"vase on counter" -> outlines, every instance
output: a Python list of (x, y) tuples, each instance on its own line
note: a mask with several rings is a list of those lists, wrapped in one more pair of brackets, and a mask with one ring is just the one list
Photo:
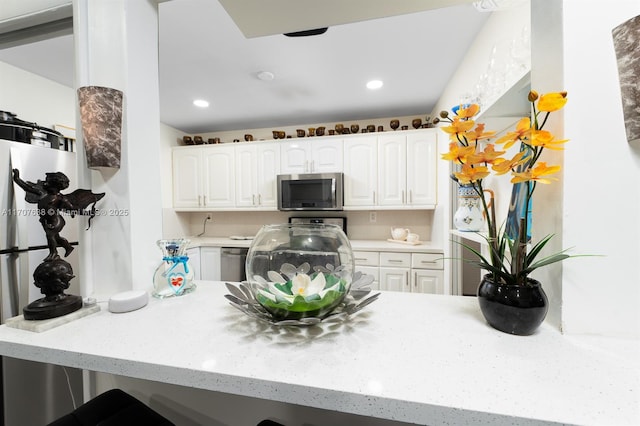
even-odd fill
[(184, 239), (163, 239), (157, 241), (158, 247), (162, 250), (163, 256), (162, 261), (155, 271), (153, 278), (153, 290), (152, 295), (157, 298), (166, 298), (184, 295), (195, 290), (196, 286), (193, 282), (194, 274), (185, 251), (190, 240)]
[(458, 231), (463, 231), (478, 232), (482, 230), (485, 222), (481, 197), (480, 197), (472, 185), (460, 185), (458, 188), (458, 208), (455, 213), (453, 219), (454, 225)]
[(528, 278), (526, 285), (508, 285), (495, 282), (491, 274), (485, 274), (482, 279), (478, 289), (478, 300), (482, 313), (489, 325), (496, 329), (506, 333), (517, 335), (530, 335), (534, 333), (545, 319), (548, 309), (548, 299), (540, 283), (536, 280)]

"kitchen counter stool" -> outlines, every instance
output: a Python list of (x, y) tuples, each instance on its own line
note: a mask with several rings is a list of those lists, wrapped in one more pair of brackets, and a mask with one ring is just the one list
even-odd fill
[(149, 426), (175, 426), (174, 424), (156, 412), (140, 401), (120, 389), (112, 389), (101, 394), (82, 405), (72, 412), (49, 424), (48, 426), (136, 426), (142, 425)]

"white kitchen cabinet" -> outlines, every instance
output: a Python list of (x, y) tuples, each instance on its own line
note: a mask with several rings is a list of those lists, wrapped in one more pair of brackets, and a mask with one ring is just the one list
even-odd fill
[(406, 193), (406, 168), (407, 164), (406, 139), (404, 134), (395, 132), (378, 137), (378, 173), (377, 177), (378, 197), (377, 204), (381, 206), (402, 206), (406, 205), (407, 194)]
[(444, 289), (443, 254), (433, 253), (412, 253), (411, 258), (411, 291), (416, 292), (436, 294), (444, 294)]
[(203, 159), (205, 170), (205, 194), (204, 203), (205, 207), (221, 208), (222, 207), (235, 207), (235, 152), (233, 144), (226, 146), (219, 146), (203, 148)]
[(421, 132), (408, 133), (406, 137), (406, 176), (407, 204), (410, 206), (435, 206), (437, 202), (437, 187), (436, 180), (438, 159), (437, 144), (437, 133), (434, 131), (425, 131)]
[(317, 137), (293, 140), (289, 142), (283, 142), (281, 146), (281, 174), (287, 174), (321, 173), (328, 172), (343, 172), (343, 139), (334, 137)]
[(276, 181), (278, 173), (288, 174), (344, 172), (344, 210), (365, 210), (434, 209), (437, 201), (436, 170), (438, 160), (437, 149), (437, 129), (418, 130), (291, 139), (265, 142), (176, 147), (173, 152), (173, 168), (174, 208), (194, 211), (207, 209), (236, 210), (260, 209), (267, 210), (277, 209), (277, 192)]
[(276, 143), (266, 143), (262, 142), (254, 144), (237, 144), (235, 153), (236, 167), (236, 207), (271, 208), (275, 210), (277, 203), (276, 177), (280, 170), (280, 145)]
[(186, 250), (186, 254), (189, 258), (188, 263), (192, 269), (194, 275), (193, 280), (201, 280), (200, 261), (200, 247), (191, 247)]
[(395, 291), (407, 291), (409, 280), (410, 269), (406, 268), (379, 267), (380, 290)]
[(356, 271), (361, 271), (362, 273), (371, 275), (375, 278), (371, 285), (372, 290), (380, 290), (379, 267), (379, 252), (358, 251), (354, 251), (353, 253)]
[(354, 259), (357, 270), (373, 275), (375, 280), (372, 289), (377, 290), (395, 291), (421, 293), (444, 294), (443, 257), (441, 253), (380, 252), (366, 251), (354, 251)]
[(380, 290), (397, 291), (406, 291), (409, 287), (411, 259), (411, 253), (380, 252)]
[(344, 207), (374, 206), (376, 203), (378, 166), (377, 137), (373, 136), (368, 136), (364, 137), (350, 138), (344, 140)]
[(359, 271), (365, 274), (373, 276), (373, 280), (370, 286), (372, 290), (381, 290), (380, 286), (379, 267), (375, 266), (356, 266), (356, 271)]
[(443, 271), (412, 269), (412, 274), (411, 279), (413, 292), (436, 294), (444, 294)]
[(221, 247), (204, 247), (200, 247), (200, 275), (202, 280), (220, 281), (221, 273)]
[(198, 148), (184, 147), (173, 149), (172, 167), (173, 179), (173, 208), (194, 207), (202, 207), (203, 188), (203, 179), (202, 150)]
[(228, 146), (216, 146), (195, 148), (191, 147), (179, 147), (173, 149), (173, 190), (174, 208), (208, 208), (235, 207), (235, 175), (234, 146)]
[(437, 134), (433, 131), (422, 131), (411, 133), (395, 133), (379, 136), (378, 141), (378, 156), (379, 160), (378, 175), (378, 205), (383, 206), (430, 207), (435, 206), (437, 199), (436, 173), (437, 163)]
[(346, 209), (394, 209), (403, 208), (434, 209), (437, 201), (436, 171), (437, 163), (437, 129), (405, 132), (390, 132), (364, 137), (344, 138), (344, 170), (345, 188), (344, 205)]

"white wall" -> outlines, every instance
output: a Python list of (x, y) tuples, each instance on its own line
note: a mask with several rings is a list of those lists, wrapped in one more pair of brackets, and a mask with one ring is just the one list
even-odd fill
[(640, 221), (640, 192), (636, 187), (640, 177), (640, 146), (630, 146), (626, 140), (611, 29), (640, 13), (640, 3), (636, 0), (619, 0), (605, 3), (593, 0), (564, 0), (564, 75), (570, 103), (565, 109), (564, 132), (571, 140), (565, 151), (563, 239), (566, 247), (575, 247), (574, 252), (603, 256), (568, 260), (563, 264), (563, 330), (568, 333), (586, 333), (640, 338)]
[[(547, 153), (546, 159), (551, 163), (564, 165), (560, 183), (538, 187), (534, 204), (534, 230), (539, 235), (556, 234), (548, 251), (570, 248), (572, 254), (593, 254), (602, 256), (577, 258), (536, 271), (534, 277), (542, 281), (551, 301), (551, 308), (546, 320), (568, 333), (594, 334), (640, 338), (640, 272), (635, 264), (640, 258), (640, 230), (635, 217), (639, 215), (640, 193), (632, 188), (639, 176), (640, 146), (629, 146), (626, 140), (621, 104), (616, 61), (611, 32), (614, 27), (640, 13), (640, 3), (634, 0), (620, 0), (606, 5), (598, 1), (564, 0), (532, 0), (532, 49), (531, 86), (541, 92), (563, 90), (569, 91), (569, 103), (563, 111), (555, 115), (547, 128), (559, 137), (570, 138), (564, 153)], [(448, 108), (470, 89), (467, 83), (476, 81), (476, 75), (482, 72), (488, 49), (500, 33), (482, 31), (465, 60), (465, 64), (454, 76), (434, 112)], [(487, 28), (508, 16), (510, 12), (499, 12), (487, 20)], [(498, 25), (496, 29), (518, 28), (512, 24)]]
[(178, 130), (161, 123), (160, 126), (160, 174), (162, 217), (162, 238), (170, 238), (180, 236), (188, 236), (193, 234), (189, 228), (189, 214), (178, 214), (173, 210), (172, 179), (172, 147), (177, 145), (182, 139), (183, 134)]
[(75, 128), (75, 93), (74, 89), (57, 83), (0, 61), (0, 81), (4, 82), (0, 86), (0, 110), (15, 113), (19, 119), (31, 122), (35, 122), (44, 127), (51, 128), (55, 125), (62, 125)]

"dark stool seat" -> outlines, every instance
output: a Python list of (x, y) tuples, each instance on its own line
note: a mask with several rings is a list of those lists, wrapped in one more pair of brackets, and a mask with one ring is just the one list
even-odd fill
[(69, 414), (49, 424), (48, 426), (175, 426), (175, 425), (140, 401), (120, 389), (112, 389), (101, 394), (82, 405)]

